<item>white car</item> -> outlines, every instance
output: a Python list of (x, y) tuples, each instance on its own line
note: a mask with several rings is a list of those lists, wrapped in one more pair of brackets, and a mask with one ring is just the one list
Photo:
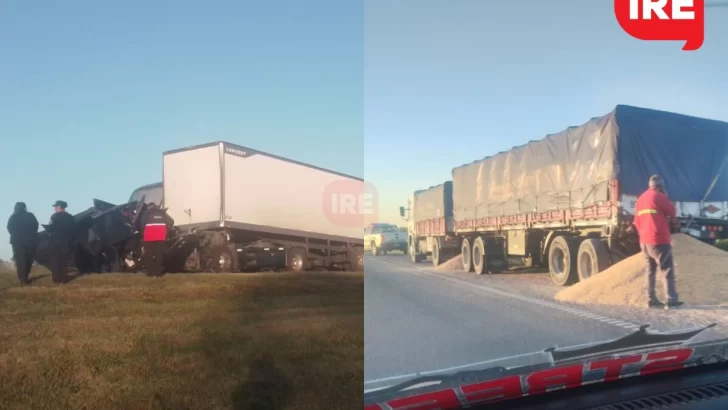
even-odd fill
[(402, 232), (398, 226), (391, 224), (371, 224), (365, 229), (364, 242), (365, 251), (371, 251), (373, 255), (378, 256), (394, 250), (403, 251), (406, 255), (408, 246), (407, 232)]

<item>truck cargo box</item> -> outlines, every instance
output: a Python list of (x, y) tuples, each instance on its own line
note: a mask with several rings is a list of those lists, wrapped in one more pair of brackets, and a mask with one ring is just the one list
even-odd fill
[(362, 242), (362, 224), (357, 226), (333, 223), (327, 216), (326, 209), (332, 199), (325, 197), (327, 188), (342, 182), (354, 191), (360, 185), (362, 194), (364, 189), (364, 180), (225, 142), (215, 142), (167, 152), (163, 156), (163, 202), (177, 226), (207, 229), (225, 227), (278, 234), (347, 241)]
[(413, 195), (414, 196), (413, 211), (413, 217), (418, 235), (444, 235), (453, 230), (453, 222), (452, 218), (453, 214), (452, 181), (446, 181), (445, 183), (423, 190), (415, 191)]
[(725, 164), (728, 153), (728, 123), (649, 109), (619, 105), (610, 114), (590, 120), (582, 126), (571, 127), (564, 131), (453, 169), (454, 220), (459, 228), (485, 218), (572, 209), (582, 209), (595, 204), (606, 204), (610, 199), (610, 192), (619, 194), (620, 205), (629, 212), (629, 204), (647, 188), (647, 181), (652, 174), (660, 174), (666, 182), (667, 193), (676, 204), (681, 216), (688, 216), (688, 209), (698, 212), (711, 211), (709, 217), (719, 218), (727, 216), (728, 192), (728, 168)]

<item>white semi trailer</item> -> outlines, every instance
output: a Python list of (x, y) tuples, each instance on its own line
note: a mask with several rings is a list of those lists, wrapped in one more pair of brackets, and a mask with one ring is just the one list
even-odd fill
[(176, 227), (185, 232), (196, 232), (200, 240), (186, 259), (184, 269), (192, 271), (234, 272), (248, 269), (279, 268), (300, 271), (315, 267), (340, 266), (354, 270), (363, 270), (363, 238), (361, 232), (363, 222), (356, 225), (355, 220), (343, 221), (330, 216), (331, 187), (342, 187), (348, 191), (364, 190), (364, 183), (362, 179), (225, 142), (215, 142), (164, 152), (163, 157), (163, 179), (161, 183), (146, 185), (135, 190), (130, 199), (160, 203), (174, 220)]

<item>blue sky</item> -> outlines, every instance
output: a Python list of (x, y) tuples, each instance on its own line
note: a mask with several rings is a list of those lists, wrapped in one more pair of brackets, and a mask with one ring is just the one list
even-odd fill
[[(4, 2), (0, 17), (0, 131), (1, 215), (9, 215), (15, 201), (24, 200), (43, 224), (48, 220), (54, 200), (65, 199), (74, 213), (88, 208), (93, 197), (122, 203), (137, 186), (161, 180), (161, 153), (165, 150), (221, 139), (364, 177), (377, 185), (382, 220), (400, 223), (397, 207), (405, 203), (409, 192), (448, 180), (452, 168), (609, 112), (617, 104), (633, 104), (728, 121), (728, 8), (706, 9), (706, 43), (698, 52), (681, 52), (681, 42), (640, 42), (623, 33), (614, 18), (611, 0), (511, 1), (460, 0), (272, 1), (216, 1), (205, 6), (199, 1), (110, 2), (84, 1), (39, 3), (17, 0)], [(0, 234), (0, 259), (11, 256), (4, 229)]]
[(367, 0), (365, 22), (365, 176), (376, 185), (380, 200), (380, 217), (386, 221), (404, 224), (398, 216), (398, 206), (406, 204), (409, 193), (450, 179), (453, 168), (584, 122), (590, 118), (608, 113), (619, 103), (672, 111), (728, 121), (728, 7), (706, 8), (706, 38), (703, 48), (694, 52), (682, 52), (682, 42), (645, 42), (634, 39), (622, 31), (615, 19), (612, 0), (505, 1), (465, 0)]
[[(131, 1), (115, 2), (88, 0), (38, 2), (8, 0), (0, 8), (0, 176), (0, 215), (7, 219), (16, 201), (24, 201), (42, 224), (48, 222), (55, 199), (66, 200), (72, 213), (90, 208), (93, 197), (116, 203), (125, 202), (135, 187), (161, 180), (162, 151), (217, 140), (224, 140), (363, 177), (363, 10), (360, 2), (332, 0), (268, 1)], [(8, 259), (11, 254), (5, 225), (0, 233), (0, 258)]]

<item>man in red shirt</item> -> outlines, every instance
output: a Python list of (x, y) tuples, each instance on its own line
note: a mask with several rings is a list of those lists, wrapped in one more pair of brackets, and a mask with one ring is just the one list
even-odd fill
[[(649, 188), (637, 199), (634, 220), (634, 224), (639, 234), (640, 246), (645, 262), (645, 269), (647, 274), (648, 296), (649, 300), (648, 306), (652, 308), (667, 308), (681, 306), (683, 302), (678, 301), (675, 282), (675, 272), (672, 254), (670, 224), (676, 217), (676, 208), (666, 195), (664, 182), (659, 176), (653, 175), (649, 180)], [(664, 276), (666, 303), (662, 303), (657, 299), (655, 290), (656, 274), (658, 266)]]

